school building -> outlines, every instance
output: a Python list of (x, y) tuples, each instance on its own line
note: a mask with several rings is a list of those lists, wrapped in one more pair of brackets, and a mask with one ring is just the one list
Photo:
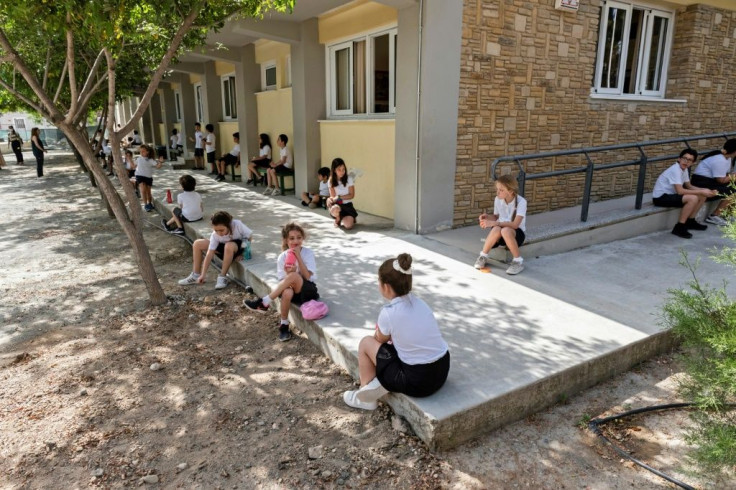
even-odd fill
[[(356, 183), (355, 207), (361, 211), (393, 219), (397, 228), (423, 233), (476, 223), (478, 214), (492, 206), (495, 190), (490, 175), (490, 163), (496, 157), (733, 131), (736, 127), (736, 83), (732, 78), (736, 63), (736, 1), (728, 0), (297, 0), (293, 14), (268, 13), (263, 20), (234, 19), (209, 37), (206, 45), (181, 57), (172, 74), (162, 82), (139, 127), (146, 141), (165, 146), (174, 127), (184, 134), (186, 156), (194, 153), (190, 140), (195, 122), (214, 123), (219, 155), (230, 150), (233, 132), (240, 131), (243, 160), (258, 154), (258, 133), (268, 133), (273, 143), (281, 132), (287, 135), (293, 151), (296, 189), (316, 188), (315, 172), (339, 156), (362, 174)], [(525, 188), (532, 213), (580, 204), (583, 178), (536, 180)], [(629, 167), (596, 174), (593, 191), (596, 200), (634, 194), (637, 169)], [(134, 97), (118, 105), (115, 117), (124, 122), (137, 107)], [(577, 162), (556, 159), (538, 164), (534, 171), (559, 169)], [(649, 169), (648, 190), (666, 163)]]

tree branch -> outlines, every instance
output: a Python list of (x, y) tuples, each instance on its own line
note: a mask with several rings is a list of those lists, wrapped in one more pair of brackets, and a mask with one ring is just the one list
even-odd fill
[(12, 95), (16, 97), (31, 108), (39, 113), (45, 117), (47, 113), (43, 109), (40, 105), (38, 105), (20, 93), (2, 79), (0, 79), (0, 86), (6, 90)]
[(134, 129), (135, 124), (142, 116), (159, 84), (172, 59), (181, 45), (185, 36), (191, 29), (201, 10), (206, 2), (201, 2), (192, 6), (190, 12), (183, 20), (176, 33), (171, 40), (169, 47), (162, 59), (153, 75), (137, 109), (126, 124), (120, 130), (122, 134), (126, 134)]
[(58, 87), (53, 99), (53, 103), (56, 104), (60, 95), (61, 91), (63, 87), (63, 82), (65, 78), (67, 71), (67, 65), (66, 62), (63, 66), (61, 75), (60, 76)]
[[(28, 84), (30, 88), (39, 99), (42, 105), (36, 104), (29, 99), (18, 92), (14, 87), (10, 87), (6, 82), (2, 82), (3, 87), (38, 112), (43, 115), (50, 121), (55, 123), (63, 118), (53, 102), (44, 91), (33, 73), (11, 45), (4, 30), (0, 28), (0, 47), (11, 56), (11, 62), (15, 70), (19, 71)], [(46, 107), (46, 111), (42, 109), (41, 105)]]
[(71, 101), (67, 117), (68, 121), (73, 120), (77, 109), (78, 92), (76, 83), (75, 62), (74, 37), (71, 27), (71, 13), (67, 12), (66, 20), (67, 22), (66, 31), (67, 53), (67, 59)]
[[(83, 100), (88, 98), (90, 94), (94, 94), (95, 90), (93, 88), (99, 85), (99, 80), (92, 86), (93, 81), (97, 74), (97, 72), (102, 61), (105, 53), (101, 50), (95, 60), (93, 65), (90, 70), (88, 77), (82, 90), (79, 95), (79, 100)], [(101, 78), (101, 80), (105, 78), (106, 74)]]
[(83, 118), (87, 111), (87, 107), (90, 102), (92, 97), (99, 91), (101, 86), (107, 79), (108, 76), (106, 72), (95, 84), (91, 89), (80, 102), (78, 108), (78, 115), (75, 122)]
[(49, 44), (47, 48), (46, 61), (44, 70), (44, 74), (42, 84), (42, 88), (45, 92), (47, 87), (49, 69), (51, 56), (51, 49), (52, 47), (51, 42), (49, 39)]

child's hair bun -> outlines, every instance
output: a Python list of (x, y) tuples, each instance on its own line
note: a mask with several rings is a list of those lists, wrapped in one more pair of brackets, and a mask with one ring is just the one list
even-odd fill
[(397, 258), (399, 264), (402, 270), (410, 270), (412, 263), (412, 259), (411, 255), (406, 253), (401, 253)]

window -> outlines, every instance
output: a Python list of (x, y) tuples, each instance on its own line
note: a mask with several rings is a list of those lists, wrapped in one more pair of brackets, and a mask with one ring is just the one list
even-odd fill
[(176, 120), (181, 121), (182, 119), (181, 102), (181, 94), (178, 90), (174, 92), (175, 102)]
[(666, 77), (672, 39), (673, 25), (673, 13), (635, 4), (612, 1), (605, 1), (602, 6), (598, 52), (594, 85), (594, 92), (602, 94), (665, 97)]
[(194, 85), (195, 95), (195, 104), (197, 121), (204, 124), (203, 119), (204, 113), (203, 106), (202, 83), (197, 83), (199, 84)]
[(395, 112), (395, 96), (396, 52), (397, 30), (390, 30), (364, 36), (353, 40), (328, 46), (328, 86), (329, 114), (334, 115), (382, 114)]
[(237, 119), (236, 89), (235, 82), (235, 75), (226, 75), (221, 78), (222, 82), (222, 89), (223, 111), (224, 119), (227, 120)]
[(264, 91), (277, 89), (277, 68), (275, 62), (269, 62), (261, 65), (262, 75), (262, 90)]

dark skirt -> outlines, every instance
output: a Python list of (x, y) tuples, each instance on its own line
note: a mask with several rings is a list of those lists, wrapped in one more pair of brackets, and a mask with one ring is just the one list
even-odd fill
[(424, 397), (432, 395), (442, 387), (448, 376), (450, 365), (450, 354), (448, 350), (443, 357), (431, 363), (412, 365), (404, 363), (399, 357), (393, 344), (385, 343), (380, 346), (376, 356), (376, 374), (382, 386), (390, 392), (401, 393), (415, 397)]

